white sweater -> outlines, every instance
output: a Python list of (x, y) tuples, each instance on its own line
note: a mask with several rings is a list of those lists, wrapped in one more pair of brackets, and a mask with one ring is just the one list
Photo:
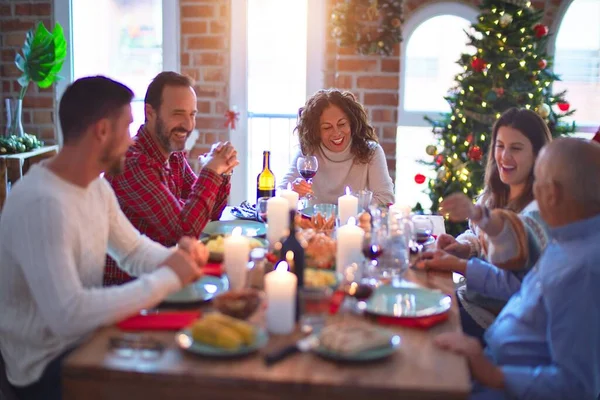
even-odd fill
[[(370, 142), (374, 154), (369, 164), (363, 164), (355, 163), (350, 144), (344, 151), (337, 153), (332, 152), (321, 145), (319, 149), (315, 155), (319, 163), (318, 170), (313, 180), (312, 188), (316, 198), (316, 203), (324, 203), (337, 204), (338, 197), (345, 195), (345, 187), (349, 186), (353, 192), (369, 188), (373, 193), (373, 201), (382, 205), (387, 205), (394, 202), (394, 187), (388, 171), (386, 158), (382, 148), (378, 143)], [(299, 150), (294, 158), (287, 173), (281, 181), (280, 188), (286, 188), (288, 183), (292, 182), (300, 176), (296, 166), (297, 160), (302, 154)]]
[[(9, 381), (16, 386), (25, 386), (38, 380), (47, 364), (61, 353), (75, 345), (98, 327), (116, 322), (145, 308), (155, 306), (167, 295), (181, 288), (181, 284), (176, 274), (167, 267), (156, 267), (170, 255), (170, 250), (139, 234), (120, 210), (112, 189), (104, 179), (98, 178), (86, 188), (80, 188), (60, 178), (41, 164), (34, 165), (26, 176), (16, 183), (6, 201), (0, 220), (0, 350), (5, 361)], [(106, 250), (130, 274), (142, 277), (125, 285), (106, 288), (102, 287)]]

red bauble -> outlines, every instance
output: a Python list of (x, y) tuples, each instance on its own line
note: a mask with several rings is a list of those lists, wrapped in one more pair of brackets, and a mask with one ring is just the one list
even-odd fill
[(556, 104), (558, 105), (558, 107), (561, 111), (566, 112), (568, 111), (570, 107), (570, 103), (566, 102), (560, 102)]
[(475, 57), (472, 61), (471, 64), (472, 67), (474, 71), (478, 72), (482, 72), (487, 66), (487, 64), (483, 59)]
[(435, 161), (438, 166), (443, 164), (444, 160), (444, 156), (440, 154), (439, 154), (435, 157)]
[(481, 160), (482, 158), (482, 151), (480, 147), (476, 145), (474, 146), (472, 146), (468, 151), (468, 155), (471, 160), (476, 161), (476, 162)]
[(426, 178), (424, 175), (419, 173), (415, 175), (414, 179), (417, 184), (423, 184), (425, 182)]
[(542, 24), (536, 24), (533, 28), (533, 29), (535, 36), (539, 39), (547, 35), (548, 33), (548, 27)]
[(501, 88), (495, 88), (493, 89), (496, 94), (498, 97), (502, 97), (503, 96), (505, 92), (503, 88), (499, 87)]
[(545, 59), (541, 59), (538, 61), (538, 65), (540, 69), (545, 69), (547, 66), (547, 61)]

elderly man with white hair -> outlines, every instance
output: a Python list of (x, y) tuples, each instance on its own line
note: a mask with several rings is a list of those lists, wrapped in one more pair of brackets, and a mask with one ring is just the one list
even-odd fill
[[(536, 162), (534, 192), (542, 217), (549, 226), (551, 242), (537, 263), (522, 282), (506, 271), (478, 259), (463, 260), (461, 271), (467, 278), (471, 287), (486, 295), (509, 301), (485, 335), (486, 346), (484, 350), (478, 340), (460, 333), (449, 333), (438, 336), (435, 341), (439, 346), (467, 357), (474, 382), (471, 399), (508, 399), (579, 400), (600, 398), (600, 314), (597, 309), (600, 302), (600, 183), (600, 144), (573, 138), (562, 138), (554, 141), (544, 148)], [(456, 257), (440, 250), (423, 255), (420, 267), (444, 270), (457, 265)]]

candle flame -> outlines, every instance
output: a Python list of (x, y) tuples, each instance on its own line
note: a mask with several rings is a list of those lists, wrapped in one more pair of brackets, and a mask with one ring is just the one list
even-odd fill
[(354, 225), (352, 226), (356, 225), (356, 219), (353, 217), (352, 217), (348, 218), (347, 226), (348, 225)]
[(286, 256), (286, 260), (289, 264), (291, 260), (293, 263), (294, 257), (294, 253), (290, 250), (291, 251), (287, 251)]
[(346, 187), (345, 191), (346, 195), (350, 195), (351, 194), (351, 190), (350, 190), (349, 186), (346, 186)]
[(232, 231), (232, 236), (241, 236), (242, 234), (242, 228), (238, 226), (239, 227), (235, 227)]
[(292, 188), (291, 184), (289, 181), (287, 185), (287, 190), (291, 190)]
[(287, 262), (286, 261), (282, 261), (278, 263), (275, 269), (275, 270), (280, 272), (283, 271), (288, 271), (288, 269), (289, 267)]

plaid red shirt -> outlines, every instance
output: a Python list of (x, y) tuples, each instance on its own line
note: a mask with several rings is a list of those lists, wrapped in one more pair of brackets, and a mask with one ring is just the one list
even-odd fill
[[(166, 246), (174, 246), (182, 236), (198, 237), (209, 220), (218, 220), (226, 204), (230, 189), (230, 178), (221, 176), (209, 169), (202, 169), (198, 177), (193, 172), (183, 152), (173, 152), (167, 159), (160, 151), (155, 141), (142, 125), (134, 139), (136, 143), (127, 151), (124, 172), (117, 176), (105, 176), (114, 189), (121, 208), (130, 221), (141, 233)], [(133, 279), (115, 264), (117, 263), (108, 256), (104, 276), (104, 286), (121, 284)]]

